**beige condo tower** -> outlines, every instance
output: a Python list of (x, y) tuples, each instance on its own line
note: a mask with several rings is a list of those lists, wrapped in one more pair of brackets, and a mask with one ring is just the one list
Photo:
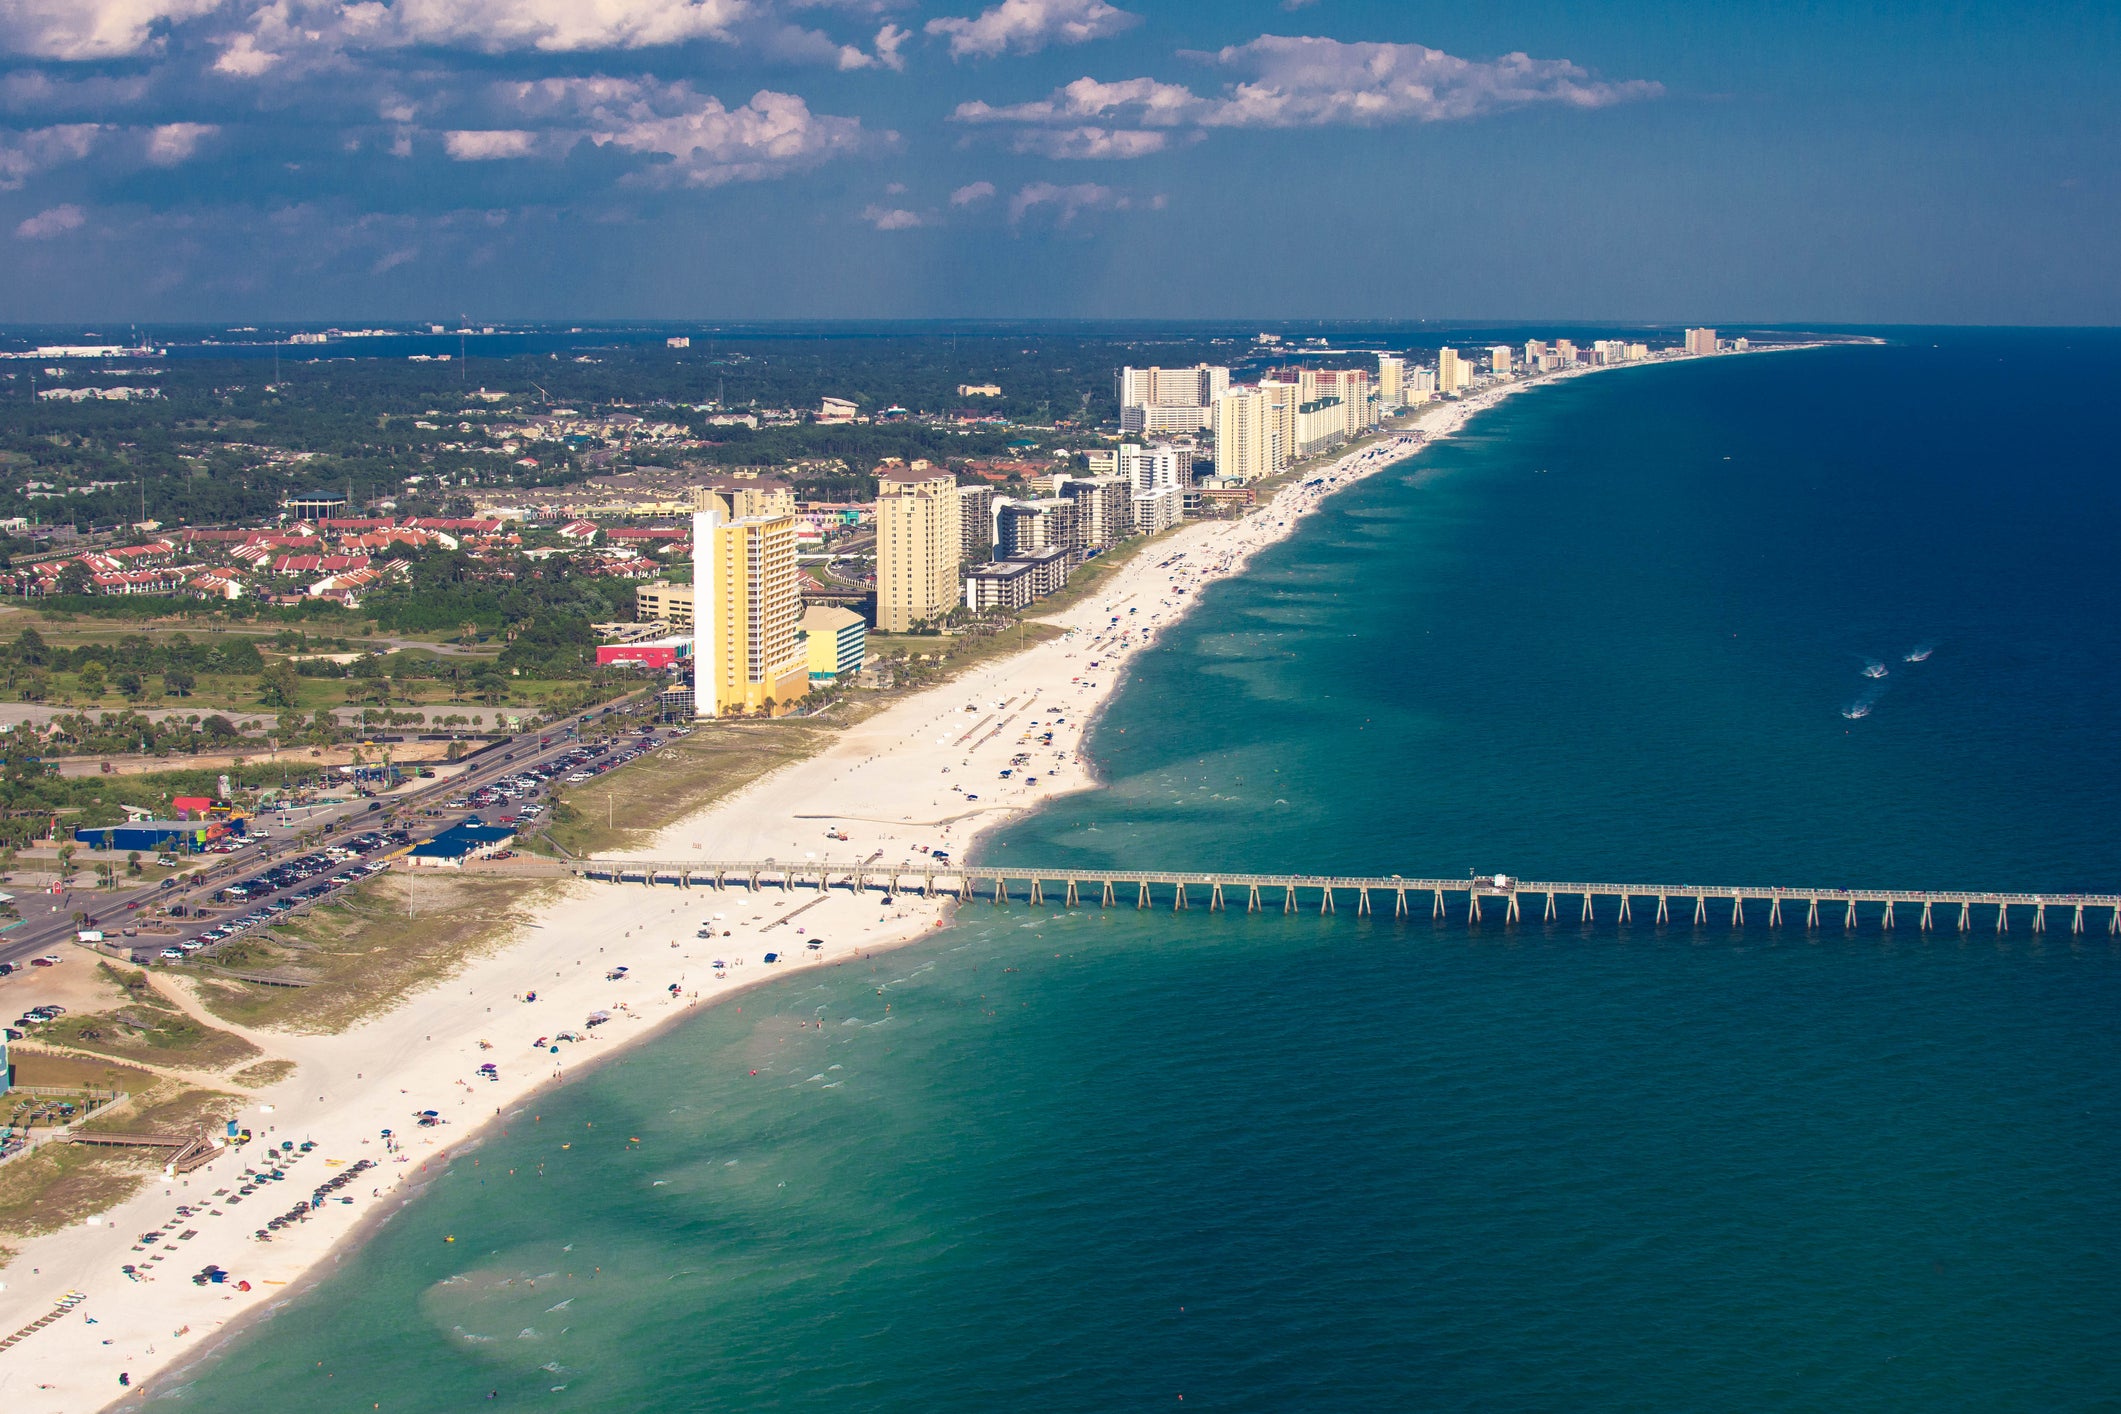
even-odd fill
[(877, 629), (887, 633), (903, 633), (924, 622), (939, 619), (961, 603), (960, 569), (964, 550), (958, 489), (952, 475), (921, 464), (914, 467), (888, 466), (880, 470), (877, 509)]

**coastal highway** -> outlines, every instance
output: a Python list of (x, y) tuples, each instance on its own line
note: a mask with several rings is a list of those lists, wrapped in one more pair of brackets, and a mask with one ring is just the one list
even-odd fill
[[(84, 911), (112, 938), (142, 951), (161, 948), (211, 925), (205, 920), (174, 935), (143, 935), (133, 940), (115, 937), (153, 907), (179, 904), (195, 908), (223, 888), (257, 878), (281, 860), (301, 853), (288, 838), (269, 834), (262, 842), (225, 857), (166, 889), (158, 884), (112, 890), (72, 889), (60, 894), (17, 892), (16, 904), (25, 922), (0, 936), (0, 961), (22, 967), (34, 958), (55, 954), (70, 961), (83, 955), (72, 947), (77, 928), (72, 915)], [(465, 769), (397, 795), (352, 801), (314, 811), (302, 819), (302, 830), (322, 837), (412, 826), (417, 813), (573, 751), (580, 729), (610, 713), (632, 714), (640, 702), (630, 700), (523, 733), (471, 757)], [(473, 811), (459, 810), (421, 819), (414, 836), (417, 843), (458, 823)], [(309, 881), (299, 881), (285, 889), (244, 900), (246, 910), (298, 893)]]

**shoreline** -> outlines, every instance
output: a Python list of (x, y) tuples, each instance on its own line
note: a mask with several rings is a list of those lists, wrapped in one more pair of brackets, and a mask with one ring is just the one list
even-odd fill
[[(934, 934), (954, 913), (948, 900), (658, 889), (570, 881), (540, 903), (510, 941), (386, 1014), (335, 1037), (257, 1033), (261, 1045), (300, 1068), (241, 1111), (259, 1142), (181, 1178), (157, 1179), (94, 1222), (28, 1241), (0, 1279), (0, 1338), (31, 1323), (77, 1289), (89, 1299), (0, 1355), (0, 1392), (22, 1413), (94, 1410), (165, 1392), (325, 1275), (423, 1190), (426, 1168), (472, 1152), (540, 1095), (666, 1029), (695, 1007), (715, 1004), (790, 972), (845, 963)], [(846, 730), (823, 751), (787, 765), (615, 858), (861, 858), (909, 863), (940, 847), (962, 858), (995, 826), (1100, 782), (1083, 746), (1138, 654), (1193, 608), (1205, 586), (1243, 572), (1257, 552), (1287, 538), (1332, 494), (1417, 454), (1517, 393), (1612, 369), (1584, 367), (1425, 407), (1381, 440), (1303, 473), (1239, 520), (1190, 522), (1136, 555), (1092, 595), (1049, 618), (1066, 633), (911, 697)], [(379, 1164), (333, 1203), (261, 1244), (248, 1235), (269, 1215), (362, 1158)], [(248, 1199), (229, 1193), (266, 1143), (309, 1139), (319, 1147)], [(576, 1027), (589, 1037), (558, 1056), (526, 1049), (527, 1039)], [(193, 1286), (185, 1261), (223, 1263), (230, 1284)], [(174, 1249), (146, 1282), (124, 1282), (118, 1266)], [(135, 1253), (128, 1235), (167, 1225), (163, 1246)], [(444, 1125), (414, 1130), (412, 1116), (437, 1109)], [(399, 1129), (397, 1153), (384, 1153), (381, 1129)], [(580, 1017), (607, 1010), (613, 1020), (591, 1030)], [(476, 1076), (487, 1058), (502, 1069), (498, 1081)], [(203, 1210), (172, 1221), (180, 1203)]]

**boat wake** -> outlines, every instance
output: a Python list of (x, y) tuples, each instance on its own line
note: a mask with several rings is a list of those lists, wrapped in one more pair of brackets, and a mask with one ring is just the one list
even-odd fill
[(1845, 719), (1859, 720), (1868, 716), (1872, 712), (1873, 704), (1868, 701), (1858, 701), (1841, 710)]
[(1874, 679), (1881, 679), (1887, 676), (1889, 671), (1883, 661), (1869, 660), (1863, 671), (1863, 676)]
[(1935, 650), (1935, 644), (1923, 644), (1912, 649), (1904, 655), (1903, 661), (1911, 664), (1926, 662)]

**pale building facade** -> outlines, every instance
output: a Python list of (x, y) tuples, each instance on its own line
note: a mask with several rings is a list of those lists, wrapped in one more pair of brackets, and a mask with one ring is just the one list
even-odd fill
[(887, 466), (880, 471), (876, 518), (877, 628), (886, 633), (901, 633), (945, 615), (960, 602), (960, 572), (964, 544), (960, 502), (955, 481), (946, 471)]
[(1381, 353), (1378, 357), (1377, 392), (1382, 411), (1386, 413), (1395, 413), (1406, 405), (1405, 390), (1405, 359)]
[(994, 514), (997, 499), (993, 487), (983, 483), (958, 486), (957, 491), (960, 507), (959, 515), (961, 540), (960, 564), (982, 563), (991, 557), (995, 540)]
[(694, 627), (694, 586), (657, 581), (639, 584), (636, 589), (637, 619), (642, 622), (661, 622), (683, 631), (689, 631)]
[(1164, 446), (1144, 446), (1128, 444), (1120, 448), (1120, 474), (1127, 480), (1131, 494), (1135, 531), (1151, 535), (1184, 521), (1184, 494), (1192, 479), (1192, 453), (1187, 449)]
[(1148, 434), (1179, 435), (1197, 434), (1208, 427), (1216, 399), (1229, 388), (1229, 368), (1203, 364), (1189, 368), (1175, 369), (1125, 367), (1120, 372), (1117, 391), (1123, 431)]
[(1272, 393), (1263, 388), (1240, 387), (1231, 389), (1216, 400), (1213, 420), (1216, 472), (1219, 477), (1245, 481), (1259, 480), (1276, 474), (1286, 467), (1291, 451), (1283, 436), (1282, 421)]
[(1440, 393), (1447, 395), (1464, 391), (1473, 384), (1474, 368), (1471, 362), (1462, 358), (1455, 349), (1446, 347), (1439, 350), (1437, 370), (1437, 386)]
[(840, 607), (818, 606), (807, 610), (800, 622), (799, 628), (804, 647), (808, 677), (813, 681), (829, 681), (859, 673), (865, 660), (866, 624), (859, 614)]

